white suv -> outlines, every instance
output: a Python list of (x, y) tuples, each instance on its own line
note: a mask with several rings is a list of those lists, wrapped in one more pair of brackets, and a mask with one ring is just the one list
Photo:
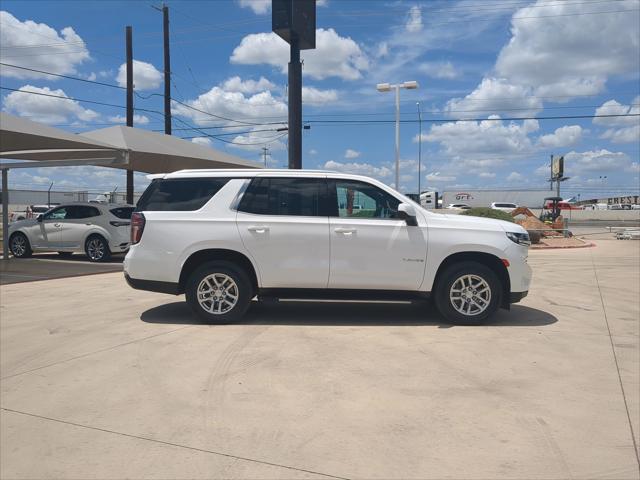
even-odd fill
[(175, 294), (185, 293), (187, 302), (198, 316), (208, 322), (221, 323), (237, 320), (246, 312), (252, 298), (303, 298), (398, 300), (433, 298), (438, 309), (449, 321), (467, 324), (480, 324), (500, 307), (507, 308), (527, 295), (532, 272), (527, 264), (529, 237), (523, 228), (513, 223), (476, 217), (431, 213), (386, 185), (367, 177), (318, 171), (262, 170), (185, 170), (165, 175), (156, 175), (140, 200), (131, 220), (131, 247), (124, 261), (125, 278), (133, 288)]
[(112, 253), (122, 253), (128, 249), (130, 236), (129, 227), (133, 207), (128, 205), (83, 203), (74, 203), (57, 206), (41, 214), (36, 218), (17, 221), (9, 226), (9, 247), (14, 257), (19, 258), (29, 257), (34, 251), (56, 251), (62, 256), (70, 256), (75, 252), (85, 252), (90, 261), (95, 262), (107, 261)]

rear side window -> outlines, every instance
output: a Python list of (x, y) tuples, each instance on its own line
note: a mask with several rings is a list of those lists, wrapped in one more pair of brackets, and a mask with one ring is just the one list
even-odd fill
[(268, 215), (306, 216), (327, 216), (326, 206), (327, 200), (327, 185), (325, 179), (317, 178), (254, 178), (244, 195), (238, 207), (239, 211), (250, 213)]
[(179, 179), (156, 179), (151, 183), (138, 202), (136, 211), (195, 211), (202, 207), (228, 182), (229, 178), (181, 178)]
[(134, 210), (134, 207), (118, 207), (120, 208), (115, 208), (110, 210), (111, 213), (116, 217), (120, 219), (124, 219), (129, 220), (131, 219), (131, 216)]

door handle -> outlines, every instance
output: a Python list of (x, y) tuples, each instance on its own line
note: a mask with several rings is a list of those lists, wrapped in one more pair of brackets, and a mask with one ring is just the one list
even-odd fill
[(55, 227), (60, 227), (60, 224), (59, 223), (55, 223), (54, 226)]
[(357, 232), (357, 229), (355, 228), (349, 228), (339, 227), (334, 229), (335, 232), (341, 234), (350, 235)]
[(251, 232), (262, 233), (269, 231), (269, 227), (263, 226), (250, 226), (246, 229)]

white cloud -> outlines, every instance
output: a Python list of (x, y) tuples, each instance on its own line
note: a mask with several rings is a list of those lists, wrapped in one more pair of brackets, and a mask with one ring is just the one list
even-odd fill
[[(612, 75), (637, 72), (640, 67), (638, 52), (640, 44), (640, 29), (637, 14), (624, 12), (603, 15), (579, 14), (610, 9), (610, 5), (594, 6), (584, 2), (557, 2), (550, 4), (542, 0), (515, 12), (511, 30), (512, 36), (509, 42), (500, 52), (495, 68), (498, 75), (509, 79), (511, 83), (537, 88), (537, 94), (558, 95), (592, 94), (602, 90), (606, 78)], [(617, 10), (637, 9), (636, 0), (623, 0), (615, 4)], [(516, 17), (534, 17), (520, 20)], [(535, 17), (543, 17), (537, 22)]]
[(270, 10), (271, 4), (271, 0), (239, 0), (239, 3), (242, 8), (250, 8), (256, 14), (267, 14)]
[(191, 139), (192, 143), (208, 147), (211, 147), (212, 143), (211, 139), (207, 137), (196, 137)]
[(570, 146), (574, 145), (580, 141), (582, 137), (583, 129), (578, 125), (573, 125), (571, 126), (564, 126), (556, 129), (554, 133), (541, 136), (538, 140), (538, 146), (542, 148), (557, 148)]
[(503, 78), (484, 78), (478, 87), (471, 93), (465, 97), (452, 99), (447, 102), (445, 112), (454, 118), (470, 118), (483, 117), (489, 114), (504, 113), (508, 116), (533, 116), (542, 109), (542, 102), (539, 98), (533, 97), (531, 88), (512, 84)]
[[(82, 38), (70, 27), (63, 28), (60, 33), (46, 24), (38, 23), (28, 20), (22, 22), (7, 11), (0, 11), (0, 22), (2, 26), (0, 30), (0, 62), (60, 74), (71, 74), (76, 73), (76, 67), (91, 58)], [(46, 78), (53, 81), (58, 77), (8, 67), (0, 66), (0, 75), (3, 76), (23, 79), (28, 78)]]
[[(304, 61), (303, 74), (316, 79), (322, 79), (330, 77), (337, 77), (347, 80), (354, 80), (362, 77), (362, 71), (367, 69), (369, 65), (369, 60), (358, 44), (349, 37), (342, 37), (333, 29), (321, 29), (316, 30), (316, 49), (303, 51), (301, 55)], [(271, 65), (280, 69), (282, 73), (287, 73), (289, 58), (289, 45), (274, 33), (270, 32), (246, 35), (234, 50), (230, 58), (231, 63), (249, 65), (258, 65), (262, 64)]]
[(256, 81), (251, 79), (247, 80), (242, 80), (239, 76), (235, 76), (228, 79), (222, 84), (222, 88), (228, 91), (246, 93), (250, 94), (273, 89), (275, 85), (267, 79), (263, 77)]
[(318, 153), (318, 151), (314, 149), (312, 149), (308, 151), (309, 155), (317, 155)]
[(481, 172), (477, 175), (481, 178), (495, 178), (496, 176), (496, 174), (492, 172)]
[(331, 103), (337, 101), (338, 97), (337, 91), (333, 89), (326, 90), (322, 90), (312, 87), (302, 87), (302, 99), (303, 103), (312, 104), (326, 104)]
[[(286, 119), (288, 112), (287, 105), (283, 102), (274, 98), (269, 90), (252, 95), (245, 95), (240, 92), (231, 92), (217, 86), (212, 88), (207, 92), (200, 95), (195, 99), (183, 102), (190, 106), (217, 116), (235, 120), (248, 121), (260, 120), (265, 117), (282, 117)], [(179, 104), (174, 103), (171, 110), (176, 114), (190, 118), (197, 124), (201, 126), (209, 124), (213, 121), (225, 121), (191, 109)], [(231, 121), (226, 121), (227, 124), (238, 124)]]
[(348, 149), (345, 151), (344, 158), (349, 159), (353, 159), (357, 158), (361, 156), (361, 152), (352, 149)]
[(453, 79), (459, 76), (459, 72), (455, 68), (451, 62), (447, 61), (448, 62), (425, 62), (419, 65), (418, 68), (419, 71), (430, 77), (440, 79)]
[(388, 42), (384, 41), (380, 43), (379, 43), (377, 47), (375, 52), (375, 56), (378, 58), (383, 58), (387, 56), (389, 52), (389, 47)]
[(367, 163), (344, 163), (333, 161), (327, 161), (324, 165), (325, 169), (330, 170), (374, 177), (382, 180), (391, 178), (393, 174), (392, 170), (385, 166), (377, 166)]
[[(640, 141), (640, 117), (636, 116), (630, 116), (626, 117), (612, 117), (594, 118), (593, 123), (597, 125), (611, 127), (602, 134), (600, 138), (609, 140), (613, 143), (630, 143)], [(595, 110), (595, 115), (636, 115), (640, 114), (640, 96), (636, 96), (632, 101), (630, 105), (621, 104), (615, 100), (609, 100)]]
[[(529, 134), (538, 130), (539, 126), (537, 120), (526, 120), (520, 124), (513, 122), (506, 124), (496, 116), (489, 117), (497, 120), (471, 121), (464, 121), (450, 122), (438, 125), (433, 125), (428, 133), (423, 135), (423, 140), (440, 143), (446, 154), (454, 158), (458, 157), (473, 158), (492, 156), (506, 158), (513, 154), (533, 153), (533, 148)], [(417, 135), (413, 141), (418, 140)]]
[[(258, 15), (262, 15), (267, 13), (271, 11), (271, 6), (272, 0), (239, 0), (240, 7), (245, 8), (250, 8), (254, 13)], [(327, 6), (327, 0), (317, 0), (316, 5), (319, 6)]]
[[(636, 96), (629, 105), (622, 104), (613, 99), (603, 103), (600, 107), (596, 108), (595, 115), (619, 115), (640, 114), (640, 96)], [(640, 117), (634, 116), (630, 116), (628, 117), (614, 117), (594, 118), (593, 123), (598, 125), (609, 126), (632, 126), (638, 124), (640, 121)]]
[(4, 107), (8, 112), (21, 116), (27, 117), (31, 120), (49, 124), (56, 124), (72, 122), (92, 121), (99, 117), (98, 113), (92, 110), (83, 108), (77, 101), (31, 94), (23, 92), (33, 92), (48, 95), (53, 95), (67, 98), (66, 93), (61, 89), (52, 90), (48, 87), (40, 88), (29, 85), (25, 85), (17, 91), (12, 92), (4, 98)]
[(640, 141), (640, 125), (634, 125), (636, 126), (625, 127), (618, 129), (614, 129), (614, 128), (606, 130), (599, 138), (607, 139), (616, 144), (637, 142)]
[(427, 174), (425, 177), (427, 181), (434, 182), (451, 182), (456, 180), (455, 176), (441, 174), (441, 172), (434, 172)]
[(421, 31), (423, 27), (421, 10), (419, 6), (415, 5), (409, 9), (408, 16), (405, 26), (407, 32), (413, 33)]
[[(155, 89), (159, 87), (163, 78), (163, 74), (150, 63), (145, 62), (133, 59), (133, 75), (134, 89), (139, 91)], [(126, 62), (119, 67), (119, 68), (116, 80), (121, 87), (126, 87)]]
[(271, 131), (264, 131), (264, 126), (256, 126), (248, 133), (240, 134), (233, 138), (232, 143), (229, 147), (250, 151), (260, 151), (263, 147), (268, 146), (271, 151), (285, 150), (285, 145), (283, 142), (284, 137), (286, 137), (286, 133)]
[(623, 152), (612, 152), (605, 149), (582, 152), (581, 153), (572, 151), (565, 155), (565, 172), (569, 176), (593, 172), (606, 172), (619, 171), (629, 167), (633, 164), (627, 154)]
[(514, 171), (515, 172), (511, 172), (506, 178), (506, 182), (513, 183), (521, 181), (525, 178), (522, 174), (519, 173)]
[[(144, 115), (134, 114), (133, 120), (134, 126), (141, 125), (145, 125), (149, 123), (149, 118)], [(121, 115), (112, 116), (108, 117), (109, 122), (126, 124), (126, 117)]]

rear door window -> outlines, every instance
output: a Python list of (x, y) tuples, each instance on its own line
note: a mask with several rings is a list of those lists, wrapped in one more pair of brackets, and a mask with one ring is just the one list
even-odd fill
[(138, 202), (136, 211), (195, 211), (201, 208), (228, 182), (229, 178), (180, 178), (178, 179), (156, 179), (151, 183)]
[(109, 211), (116, 217), (120, 219), (130, 220), (132, 214), (134, 210), (134, 207), (117, 207), (119, 208), (114, 208)]
[(327, 207), (327, 184), (325, 178), (254, 178), (244, 195), (238, 207), (239, 211), (250, 213), (266, 215), (293, 216), (328, 216)]

